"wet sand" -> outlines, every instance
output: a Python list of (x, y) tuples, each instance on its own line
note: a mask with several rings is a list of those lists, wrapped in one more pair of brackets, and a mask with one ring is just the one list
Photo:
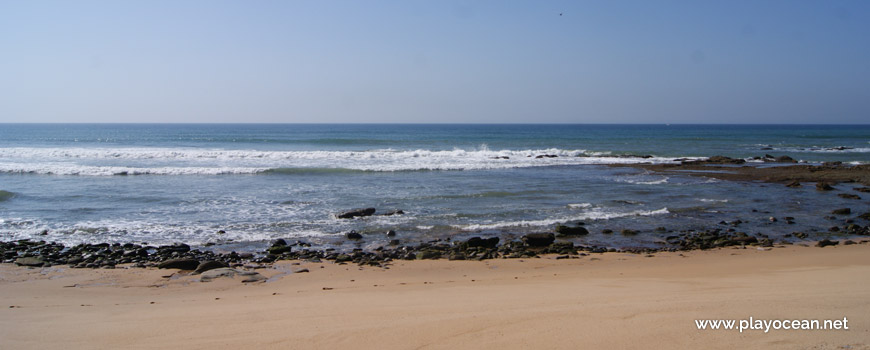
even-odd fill
[[(397, 261), (387, 269), (330, 263), (280, 262), (259, 272), (273, 280), (263, 283), (240, 283), (241, 278), (222, 278), (206, 283), (179, 270), (139, 269), (70, 269), (66, 267), (28, 268), (0, 265), (0, 348), (19, 349), (63, 348), (68, 349), (139, 348), (233, 349), (244, 348), (279, 349), (370, 349), (453, 348), (513, 349), (644, 348), (870, 349), (870, 243), (824, 247), (731, 248), (646, 255), (621, 253), (592, 254), (576, 259), (501, 259), (482, 261)], [(697, 330), (694, 319), (748, 319), (847, 319), (850, 330), (774, 330), (769, 331)], [(311, 272), (282, 274), (305, 267)]]

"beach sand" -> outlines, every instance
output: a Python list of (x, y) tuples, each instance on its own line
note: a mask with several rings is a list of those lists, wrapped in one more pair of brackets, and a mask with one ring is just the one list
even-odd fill
[[(108, 349), (112, 348), (259, 349), (462, 349), (693, 348), (870, 349), (870, 244), (824, 247), (786, 246), (763, 251), (753, 247), (657, 254), (653, 257), (620, 253), (593, 254), (576, 259), (558, 260), (554, 257), (480, 261), (397, 261), (388, 269), (328, 263), (282, 262), (258, 272), (277, 277), (266, 283), (244, 284), (238, 279), (225, 278), (206, 283), (178, 270), (33, 268), (0, 265), (0, 349)], [(849, 330), (749, 330), (697, 330), (695, 319), (749, 319), (848, 319)], [(308, 273), (281, 274), (300, 268), (310, 269)]]

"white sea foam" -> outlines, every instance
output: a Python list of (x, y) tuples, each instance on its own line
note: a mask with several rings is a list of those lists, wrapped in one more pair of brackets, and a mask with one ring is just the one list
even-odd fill
[[(658, 163), (674, 163), (673, 158), (610, 157), (584, 150), (541, 149), (537, 150), (503, 150), (495, 151), (484, 148), (470, 151), (458, 149), (444, 151), (428, 150), (322, 151), (279, 151), (160, 148), (130, 148), (116, 149), (94, 148), (0, 148), (0, 172), (69, 175), (186, 175), (254, 174), (274, 170), (338, 169), (366, 171), (475, 170), (517, 168), (560, 165)], [(558, 156), (537, 158), (542, 155)]]
[(702, 202), (711, 202), (726, 203), (730, 201), (727, 199), (712, 199), (702, 198), (698, 200)]
[(819, 146), (797, 147), (792, 146), (786, 147), (766, 146), (772, 149), (768, 151), (775, 152), (775, 151), (782, 152), (807, 153), (870, 153), (870, 148), (866, 147), (857, 147), (853, 148), (843, 147), (823, 147)]
[(583, 214), (569, 217), (551, 218), (540, 220), (507, 221), (485, 224), (453, 225), (453, 227), (466, 231), (471, 231), (493, 229), (498, 229), (512, 227), (528, 227), (537, 228), (548, 227), (560, 223), (583, 220), (605, 220), (623, 217), (638, 216), (647, 216), (667, 214), (670, 212), (666, 208), (656, 210), (644, 211), (618, 212), (611, 212), (599, 209), (593, 209)]
[(629, 177), (622, 177), (616, 178), (616, 181), (626, 183), (642, 185), (656, 185), (668, 183), (669, 178), (664, 176), (659, 179), (655, 180), (650, 180), (649, 178), (645, 177), (641, 179)]
[(568, 204), (567, 206), (570, 208), (588, 208), (592, 206), (592, 204), (590, 203), (578, 203), (574, 204)]

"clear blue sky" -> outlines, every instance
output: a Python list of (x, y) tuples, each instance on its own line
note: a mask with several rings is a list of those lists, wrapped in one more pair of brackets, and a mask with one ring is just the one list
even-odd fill
[(518, 122), (595, 123), (870, 123), (870, 1), (331, 1), (4, 1), (0, 2), (0, 122), (444, 122), (511, 123)]

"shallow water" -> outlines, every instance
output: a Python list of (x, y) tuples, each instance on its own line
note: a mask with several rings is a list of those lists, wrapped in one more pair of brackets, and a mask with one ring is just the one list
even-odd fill
[[(270, 238), (300, 239), (319, 246), (375, 248), (390, 241), (383, 233), (394, 229), (403, 242), (496, 235), (509, 239), (528, 232), (548, 231), (557, 223), (583, 221), (592, 233), (575, 242), (615, 247), (655, 246), (674, 231), (706, 228), (740, 219), (739, 231), (778, 237), (796, 231), (811, 232), (811, 238), (827, 237), (829, 226), (842, 225), (845, 218), (825, 219), (833, 208), (852, 207), (853, 215), (870, 211), (867, 199), (853, 200), (814, 190), (811, 185), (795, 189), (776, 184), (720, 181), (701, 177), (650, 174), (640, 169), (607, 167), (614, 163), (671, 162), (680, 157), (783, 155), (810, 162), (835, 161), (866, 163), (870, 154), (870, 126), (783, 126), (543, 125), (0, 125), (0, 191), (0, 229), (0, 240), (34, 238), (73, 244), (83, 242), (186, 243), (197, 245), (216, 243), (216, 249), (261, 249)], [(375, 207), (381, 212), (402, 209), (407, 214), (337, 220), (334, 213), (361, 207)], [(360, 242), (349, 242), (341, 237), (351, 229), (367, 236)], [(634, 237), (618, 234), (623, 227), (642, 231)], [(842, 184), (837, 192), (859, 193)], [(795, 225), (785, 224), (784, 216), (795, 216)], [(648, 158), (614, 156), (627, 154), (653, 156)], [(606, 227), (616, 233), (601, 234)], [(557, 155), (551, 158), (535, 158), (540, 155)]]

